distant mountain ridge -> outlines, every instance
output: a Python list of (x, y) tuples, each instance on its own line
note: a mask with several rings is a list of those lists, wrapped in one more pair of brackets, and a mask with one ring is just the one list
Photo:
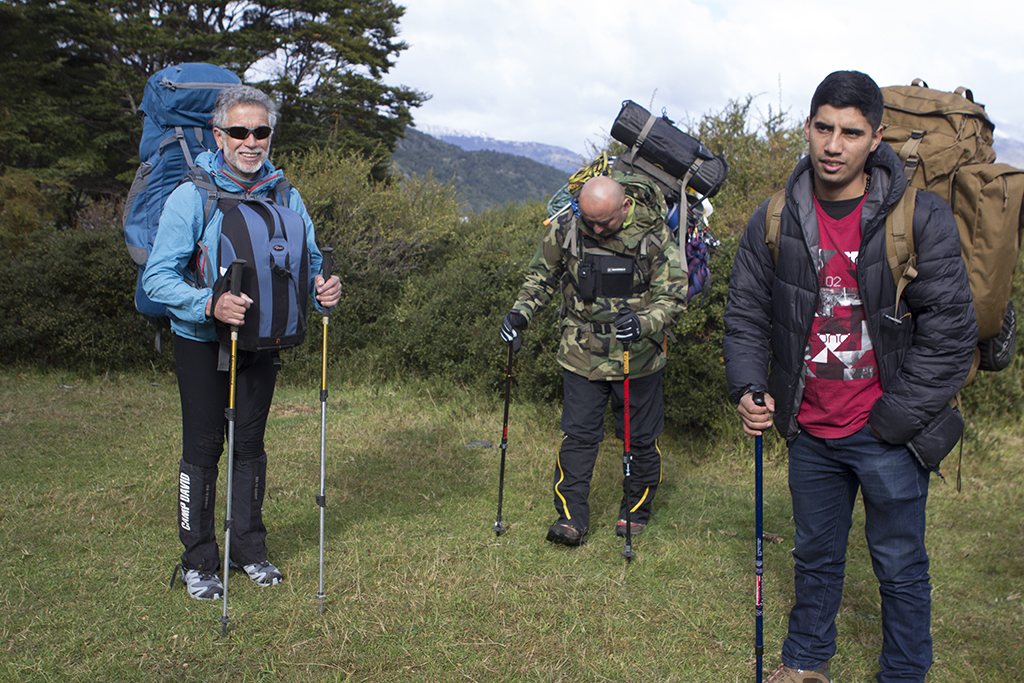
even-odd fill
[(456, 146), (465, 151), (491, 151), (525, 157), (567, 173), (572, 174), (586, 163), (582, 155), (562, 147), (540, 143), (503, 140), (493, 138), (484, 133), (475, 131), (461, 131), (440, 127), (428, 126), (416, 129), (435, 138)]
[[(443, 182), (455, 180), (460, 201), (467, 212), (479, 212), (509, 203), (528, 201), (544, 201), (564, 185), (568, 177), (586, 163), (581, 156), (567, 149), (546, 144), (498, 140), (481, 133), (431, 127), (406, 129), (406, 138), (398, 140), (393, 158), (395, 169), (401, 176), (422, 176), (430, 173)], [(1024, 142), (1004, 137), (996, 137), (994, 143), (998, 161), (1024, 170)]]
[(396, 173), (406, 177), (416, 176), (423, 177), (431, 173), (440, 182), (455, 181), (459, 201), (467, 212), (479, 212), (507, 204), (528, 201), (545, 201), (565, 184), (569, 174), (558, 169), (523, 156), (488, 150), (467, 151), (412, 128), (406, 128), (405, 138), (398, 140), (392, 159)]
[[(493, 138), (482, 132), (474, 131), (462, 131), (441, 127), (426, 126), (417, 130), (435, 138), (456, 146), (465, 151), (477, 151), (486, 150), (522, 156), (572, 174), (587, 162), (581, 155), (565, 148), (539, 143), (510, 141)], [(997, 154), (997, 161), (1024, 169), (1024, 142), (1010, 138), (996, 136), (993, 147)]]

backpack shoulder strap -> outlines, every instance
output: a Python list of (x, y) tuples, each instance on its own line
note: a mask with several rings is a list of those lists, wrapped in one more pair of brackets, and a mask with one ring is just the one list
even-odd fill
[[(913, 220), (917, 189), (908, 187), (901, 199), (889, 212), (886, 218), (886, 256), (896, 287), (893, 316), (886, 316), (898, 324), (902, 322), (902, 318), (896, 318), (899, 301), (905, 288), (919, 274), (916, 269), (917, 257), (914, 245)], [(909, 311), (904, 317), (909, 317)]]
[(564, 252), (568, 252), (571, 257), (575, 258), (579, 258), (579, 238), (578, 233), (577, 216), (573, 215), (567, 223), (564, 240), (561, 246)]
[(195, 166), (187, 175), (186, 179), (191, 182), (201, 191), (206, 195), (203, 208), (204, 224), (204, 231), (217, 204), (222, 192), (218, 187), (209, 173)]
[(282, 177), (277, 182), (274, 189), (274, 200), (278, 205), (288, 208), (290, 203), (290, 191), (292, 187), (290, 183), (286, 179)]
[(771, 255), (773, 263), (777, 263), (781, 228), (781, 216), (786, 203), (785, 188), (777, 192), (769, 201), (765, 218), (765, 241)]

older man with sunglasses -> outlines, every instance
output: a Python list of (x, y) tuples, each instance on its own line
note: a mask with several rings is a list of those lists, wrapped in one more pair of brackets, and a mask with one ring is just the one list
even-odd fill
[[(204, 220), (205, 193), (193, 183), (182, 183), (167, 200), (142, 282), (148, 296), (167, 307), (174, 336), (174, 352), (182, 410), (182, 453), (176, 490), (179, 536), (184, 548), (181, 558), (181, 578), (193, 598), (211, 600), (223, 597), (224, 587), (218, 572), (229, 569), (221, 566), (214, 521), (218, 464), (224, 447), (225, 418), (229, 389), (229, 373), (218, 370), (220, 350), (215, 324), (242, 325), (252, 300), (243, 292), (238, 296), (226, 292), (215, 299), (213, 288), (197, 286), (194, 261), (198, 243), (203, 242), (213, 262), (217, 263), (223, 214), (218, 208)], [(263, 438), (274, 391), (279, 360), (269, 352), (242, 352), (237, 363), (233, 473), (231, 565), (238, 565), (257, 586), (275, 586), (283, 580), (282, 574), (268, 559), (262, 507), (266, 484), (267, 459)], [(278, 197), (277, 187), (284, 175), (267, 160), (277, 115), (276, 106), (263, 92), (248, 86), (236, 86), (222, 90), (213, 112), (214, 135), (220, 151), (201, 153), (194, 162), (223, 191), (255, 197)], [(315, 297), (317, 307), (333, 307), (339, 302), (341, 289), (337, 276), (325, 281), (321, 273), (322, 255), (316, 244), (314, 227), (296, 188), (287, 188), (287, 207), (303, 217), (310, 260), (308, 291)]]

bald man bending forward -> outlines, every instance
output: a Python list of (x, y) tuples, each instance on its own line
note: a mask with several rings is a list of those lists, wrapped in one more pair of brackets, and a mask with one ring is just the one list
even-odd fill
[(519, 349), (521, 333), (556, 294), (561, 294), (561, 341), (556, 360), (563, 368), (562, 439), (553, 477), (554, 506), (558, 517), (546, 535), (549, 542), (570, 546), (585, 543), (590, 527), (589, 490), (593, 470), (603, 433), (605, 407), (612, 405), (617, 438), (624, 438), (624, 347), (629, 349), (629, 393), (631, 472), (629, 493), (622, 496), (615, 525), (616, 534), (625, 536), (627, 509), (630, 513), (632, 535), (639, 535), (650, 521), (653, 499), (661, 477), (661, 457), (657, 440), (663, 430), (662, 370), (665, 364), (665, 333), (685, 307), (686, 278), (680, 266), (679, 253), (664, 221), (665, 205), (660, 191), (646, 177), (618, 174), (590, 179), (578, 194), (579, 215), (568, 211), (546, 228), (516, 302), (502, 322), (502, 339)]

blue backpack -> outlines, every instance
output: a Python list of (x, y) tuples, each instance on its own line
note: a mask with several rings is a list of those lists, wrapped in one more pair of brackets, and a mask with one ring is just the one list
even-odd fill
[[(158, 330), (170, 326), (165, 307), (150, 300), (141, 288), (141, 277), (154, 241), (164, 204), (171, 191), (195, 168), (194, 160), (199, 153), (218, 149), (213, 134), (211, 115), (219, 90), (242, 82), (235, 74), (218, 66), (202, 63), (184, 63), (162, 69), (149, 77), (138, 114), (143, 118), (143, 133), (139, 148), (141, 162), (129, 191), (123, 215), (125, 238), (129, 253), (139, 268), (135, 298), (136, 307)], [(157, 348), (161, 345), (158, 331)]]

